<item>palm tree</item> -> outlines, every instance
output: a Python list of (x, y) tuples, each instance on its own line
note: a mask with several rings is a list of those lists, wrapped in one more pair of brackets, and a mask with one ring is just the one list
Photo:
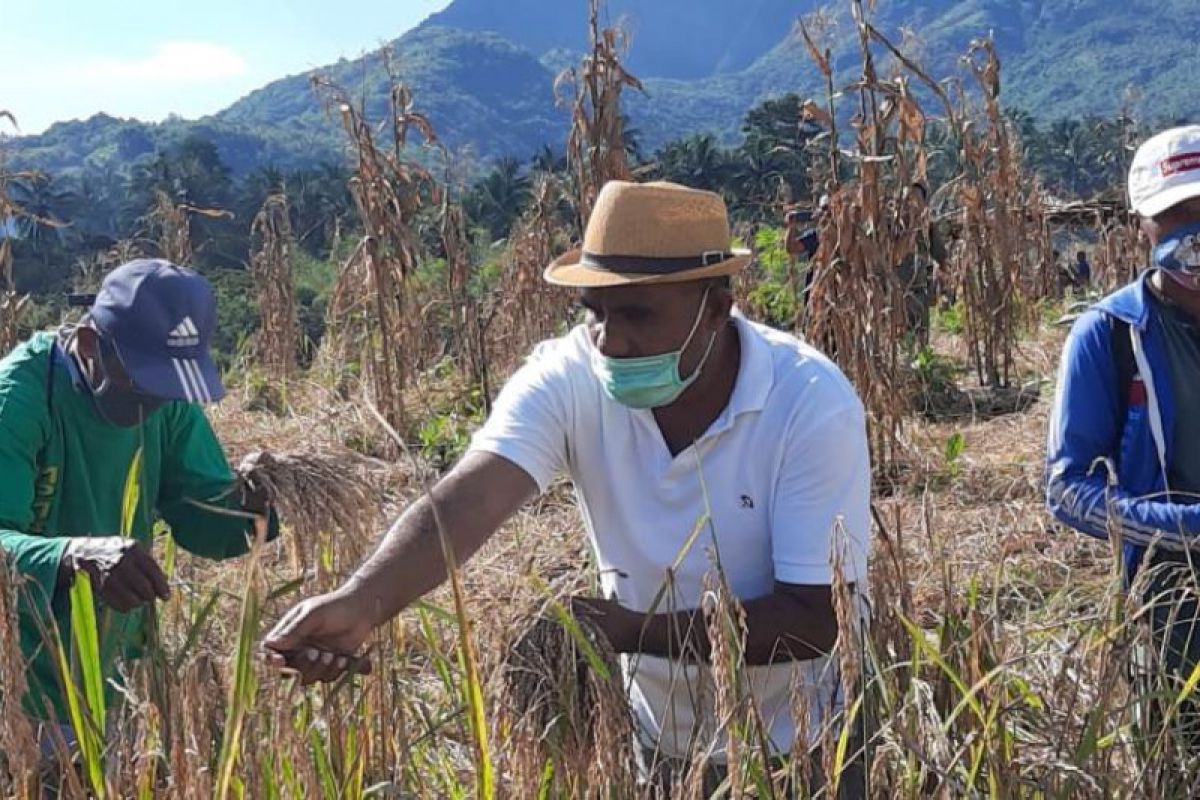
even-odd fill
[(332, 246), (336, 233), (351, 211), (352, 204), (347, 185), (348, 175), (344, 168), (336, 164), (326, 162), (315, 168), (305, 169), (292, 174), (287, 180), (292, 208), (292, 226), (297, 235), (298, 242), (317, 257), (325, 257)]
[(695, 188), (717, 191), (724, 189), (730, 174), (730, 156), (719, 144), (713, 134), (698, 134), (669, 143), (655, 154), (658, 173), (662, 178)]
[(522, 173), (521, 163), (515, 158), (503, 158), (478, 182), (470, 189), (464, 201), (464, 205), (470, 219), (487, 230), (493, 239), (504, 238), (528, 205), (532, 195), (529, 177)]
[(770, 147), (763, 140), (748, 140), (735, 153), (732, 169), (731, 182), (732, 191), (739, 198), (741, 206), (747, 210), (752, 218), (759, 220), (775, 217), (774, 210), (783, 191), (789, 187), (790, 159), (778, 149)]
[(39, 173), (27, 179), (12, 181), (8, 188), (11, 196), (24, 212), (18, 219), (18, 235), (29, 243), (33, 251), (45, 257), (48, 246), (61, 241), (64, 229), (69, 225), (76, 196), (70, 189), (57, 184), (50, 175)]
[(530, 171), (545, 174), (556, 174), (565, 173), (568, 167), (566, 156), (558, 153), (549, 145), (543, 145), (530, 161)]

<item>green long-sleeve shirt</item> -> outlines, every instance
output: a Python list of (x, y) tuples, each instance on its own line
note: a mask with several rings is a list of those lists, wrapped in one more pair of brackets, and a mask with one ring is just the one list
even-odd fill
[[(251, 527), (245, 517), (201, 508), (196, 502), (224, 509), (237, 509), (234, 474), (201, 407), (181, 402), (169, 403), (150, 415), (140, 427), (124, 428), (111, 425), (98, 415), (89, 393), (78, 381), (78, 373), (51, 333), (41, 333), (15, 349), (0, 362), (0, 549), (11, 575), (19, 582), (18, 605), (21, 650), (30, 665), (26, 712), (39, 717), (66, 720), (60, 675), (44, 632), (52, 618), (63, 642), (71, 642), (68, 593), (56, 587), (59, 565), (69, 537), (120, 535), (125, 482), (139, 448), (142, 453), (139, 509), (133, 516), (131, 537), (148, 544), (156, 517), (164, 519), (178, 545), (200, 556), (221, 560), (247, 552)], [(102, 650), (136, 656), (144, 610), (122, 614), (109, 610)]]

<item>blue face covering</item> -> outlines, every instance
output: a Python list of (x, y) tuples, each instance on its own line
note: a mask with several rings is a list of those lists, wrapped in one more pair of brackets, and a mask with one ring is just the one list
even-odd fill
[(690, 332), (681, 347), (677, 350), (653, 356), (630, 358), (612, 358), (603, 355), (597, 348), (593, 348), (592, 368), (608, 396), (617, 402), (634, 409), (660, 408), (672, 404), (698, 378), (714, 346), (717, 332), (713, 332), (701, 362), (686, 379), (680, 376), (681, 358), (698, 329), (706, 304), (708, 293), (706, 289)]
[(1173, 272), (1200, 273), (1200, 222), (1193, 222), (1174, 231), (1156, 245), (1153, 252), (1153, 264), (1159, 268)]

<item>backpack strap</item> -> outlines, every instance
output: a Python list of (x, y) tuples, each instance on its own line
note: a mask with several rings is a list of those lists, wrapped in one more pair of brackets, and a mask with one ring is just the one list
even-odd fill
[(1123, 424), (1127, 417), (1133, 393), (1137, 370), (1136, 360), (1134, 356), (1129, 323), (1111, 316), (1111, 352), (1117, 377), (1117, 389), (1119, 417)]

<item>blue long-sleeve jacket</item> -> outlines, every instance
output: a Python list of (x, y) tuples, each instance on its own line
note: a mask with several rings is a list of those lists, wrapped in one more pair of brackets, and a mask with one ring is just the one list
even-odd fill
[[(1046, 496), (1049, 509), (1060, 522), (1089, 535), (1107, 539), (1110, 531), (1121, 537), (1128, 577), (1132, 577), (1149, 544), (1167, 550), (1185, 550), (1200, 533), (1200, 506), (1173, 502), (1168, 481), (1175, 411), (1169, 367), (1159, 327), (1151, 324), (1152, 309), (1146, 275), (1101, 301), (1076, 321), (1065, 345), (1047, 447)], [(1137, 369), (1131, 386), (1122, 386), (1113, 352), (1113, 335), (1126, 335), (1124, 326), (1114, 328), (1114, 318), (1126, 322)]]

